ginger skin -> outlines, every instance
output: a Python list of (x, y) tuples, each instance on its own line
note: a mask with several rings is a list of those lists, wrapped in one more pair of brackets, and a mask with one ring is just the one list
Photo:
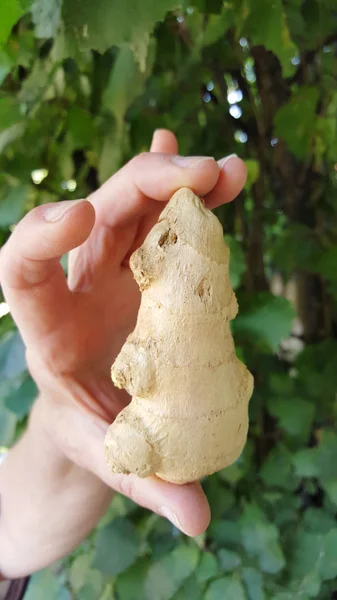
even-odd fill
[(222, 469), (235, 461), (245, 445), (248, 427), (248, 405), (253, 389), (253, 377), (236, 356), (233, 339), (230, 330), (230, 321), (237, 315), (237, 302), (229, 281), (229, 249), (225, 243), (221, 223), (188, 188), (184, 188), (175, 193), (142, 245), (131, 257), (130, 265), (142, 294), (136, 327), (125, 343), (112, 368), (111, 375), (116, 386), (124, 388), (133, 396), (131, 403), (121, 412), (109, 428), (105, 443), (107, 462), (114, 473), (134, 473), (143, 478), (154, 474), (167, 481), (182, 484), (193, 481)]

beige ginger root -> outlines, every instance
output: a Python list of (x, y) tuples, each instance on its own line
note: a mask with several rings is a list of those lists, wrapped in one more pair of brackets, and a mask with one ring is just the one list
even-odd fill
[(233, 339), (230, 330), (230, 321), (237, 315), (237, 302), (229, 281), (229, 249), (225, 243), (221, 223), (191, 190), (184, 188), (175, 193), (141, 247), (132, 254), (130, 265), (142, 294), (136, 327), (125, 343), (112, 368), (112, 379), (117, 387), (126, 389), (133, 397), (131, 402), (118, 416), (109, 428), (106, 438), (106, 460), (114, 473), (132, 473), (145, 477), (155, 474), (162, 479), (179, 484), (187, 483), (222, 469), (236, 460), (245, 445), (248, 426), (248, 403), (253, 390), (253, 377), (236, 356)]

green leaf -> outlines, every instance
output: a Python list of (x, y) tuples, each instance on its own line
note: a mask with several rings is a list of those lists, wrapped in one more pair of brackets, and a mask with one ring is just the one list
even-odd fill
[(170, 600), (184, 582), (196, 569), (199, 557), (199, 549), (195, 546), (184, 546), (182, 545), (175, 548), (170, 554), (166, 555), (160, 560), (152, 565), (149, 570), (146, 582), (146, 598), (149, 600), (157, 599), (155, 600)]
[(69, 578), (72, 589), (77, 592), (84, 586), (86, 579), (87, 574), (90, 569), (91, 559), (90, 554), (82, 554), (77, 556), (73, 562), (70, 569)]
[(203, 34), (202, 41), (202, 45), (205, 47), (209, 46), (215, 43), (219, 40), (224, 38), (227, 31), (234, 24), (234, 18), (233, 13), (228, 5), (222, 10), (221, 14), (210, 14), (205, 28)]
[(72, 596), (71, 596), (70, 592), (67, 588), (63, 586), (59, 586), (58, 591), (57, 600), (73, 600)]
[(0, 45), (3, 45), (7, 40), (10, 34), (13, 27), (22, 15), (23, 11), (18, 0), (1, 0), (0, 9)]
[(337, 245), (332, 245), (331, 247), (326, 249), (324, 253), (322, 253), (316, 265), (316, 269), (318, 273), (319, 273), (325, 278), (329, 281), (333, 282), (337, 282), (336, 266), (337, 262)]
[(260, 475), (266, 485), (266, 486), (294, 490), (298, 484), (298, 480), (294, 476), (291, 461), (292, 455), (286, 447), (278, 443), (271, 451), (264, 462), (260, 471)]
[(329, 499), (331, 503), (337, 505), (337, 477), (334, 479), (322, 479), (322, 477), (320, 482), (323, 489)]
[(275, 135), (280, 137), (288, 144), (289, 148), (297, 158), (301, 159), (311, 154), (311, 145), (315, 133), (316, 113), (316, 109), (319, 96), (319, 90), (315, 87), (300, 87), (298, 91), (294, 92), (290, 100), (277, 111), (275, 118)]
[(246, 158), (245, 163), (247, 170), (247, 179), (246, 183), (245, 188), (249, 191), (254, 183), (258, 180), (260, 173), (260, 163), (256, 160), (251, 159), (247, 159)]
[[(177, 593), (174, 595), (173, 600), (203, 600), (204, 596), (203, 595), (203, 590), (199, 582), (194, 575), (187, 579)], [(138, 596), (137, 599), (138, 600)]]
[(325, 534), (335, 527), (335, 521), (334, 517), (330, 515), (322, 509), (317, 508), (313, 507), (309, 507), (305, 512), (303, 516), (302, 524), (305, 529), (314, 533), (318, 533)]
[(38, 392), (37, 386), (31, 377), (26, 377), (20, 387), (4, 399), (4, 404), (10, 411), (16, 415), (17, 419), (21, 420), (28, 415), (33, 403), (37, 396)]
[(236, 462), (235, 463), (227, 467), (220, 471), (219, 470), (218, 476), (224, 481), (228, 482), (229, 484), (236, 485), (238, 481), (239, 481), (244, 477), (245, 473), (244, 469)]
[(226, 468), (225, 470), (208, 478), (205, 482), (206, 493), (210, 506), (213, 518), (213, 522), (222, 517), (228, 510), (235, 505), (236, 500), (233, 491), (228, 486), (224, 487), (222, 480), (222, 474), (226, 472)]
[(136, 531), (134, 526), (129, 520), (122, 518), (118, 518), (109, 525), (99, 530), (96, 539), (95, 553), (93, 561), (93, 567), (98, 569), (108, 575), (115, 575), (122, 572), (128, 568), (136, 559), (138, 551), (138, 541)]
[(0, 199), (0, 228), (6, 228), (18, 222), (24, 213), (28, 195), (29, 189), (27, 186), (18, 185), (10, 189), (8, 193)]
[(6, 50), (14, 65), (21, 66), (28, 70), (30, 70), (36, 56), (36, 40), (32, 29), (19, 28), (17, 35), (12, 35), (11, 39), (7, 45)]
[[(293, 592), (287, 591), (289, 592), (280, 592), (276, 594), (273, 596), (272, 600), (298, 600), (298, 596), (297, 592)], [(308, 600), (308, 596), (303, 596), (302, 594), (301, 600)]]
[(125, 140), (127, 137), (127, 133), (123, 124), (119, 129), (113, 129), (109, 132), (107, 134), (104, 140), (98, 164), (98, 178), (100, 183), (103, 183), (121, 167), (123, 155)]
[(30, 110), (39, 107), (45, 98), (45, 95), (48, 87), (51, 83), (50, 74), (52, 67), (50, 64), (41, 60), (36, 60), (28, 76), (24, 81), (19, 92), (18, 97), (19, 102), (27, 105)]
[(316, 462), (317, 456), (317, 448), (306, 448), (299, 451), (293, 455), (292, 460), (295, 470), (297, 476), (306, 478), (307, 477), (314, 477), (318, 475), (319, 470)]
[(294, 315), (294, 311), (290, 303), (284, 298), (274, 296), (268, 293), (255, 294), (254, 300), (249, 305), (245, 307), (241, 303), (239, 316), (233, 322), (233, 329), (239, 333), (254, 339), (258, 338), (272, 350), (276, 351), (282, 339), (286, 338), (290, 334)]
[(94, 131), (93, 118), (89, 112), (77, 106), (72, 106), (69, 110), (67, 116), (67, 123), (68, 129), (71, 139), (72, 148), (82, 148), (89, 147), (93, 144)]
[(5, 50), (0, 49), (0, 85), (1, 85), (13, 66), (13, 62), (8, 54)]
[(334, 432), (323, 430), (316, 454), (316, 463), (318, 470), (318, 474), (319, 478), (327, 480), (331, 479), (334, 480), (337, 476), (336, 468), (337, 462), (337, 436)]
[(289, 77), (295, 70), (290, 60), (297, 54), (297, 49), (291, 38), (285, 13), (284, 12), (282, 0), (246, 0), (242, 5), (241, 14), (238, 20), (240, 26), (243, 22), (243, 28), (240, 32), (248, 36), (254, 46), (262, 45), (276, 55), (281, 63), (284, 75)]
[(4, 97), (0, 97), (0, 131), (6, 130), (17, 123), (22, 119), (19, 106), (14, 98), (9, 96)]
[[(103, 590), (103, 582), (95, 577), (92, 576), (93, 574), (97, 575), (97, 570), (92, 570), (88, 572), (91, 575), (90, 580), (86, 582), (81, 591), (79, 596), (81, 600), (96, 600), (100, 597)], [(110, 594), (106, 600), (112, 596)]]
[(48, 597), (48, 600), (57, 600), (58, 588), (57, 578), (50, 569), (45, 569), (37, 573), (32, 576), (29, 583), (27, 591), (25, 595), (25, 600), (46, 600)]
[(21, 336), (18, 332), (11, 332), (6, 337), (1, 340), (0, 349), (0, 376), (2, 381), (6, 379), (12, 379), (22, 374), (26, 370), (25, 349)]
[(290, 397), (286, 398), (271, 398), (268, 402), (268, 409), (271, 414), (278, 419), (280, 427), (286, 431), (291, 436), (304, 436), (306, 439), (310, 433), (313, 422), (315, 411), (315, 407), (313, 403), (301, 398), (295, 398)]
[(240, 519), (242, 542), (248, 554), (258, 557), (260, 567), (263, 572), (273, 574), (278, 573), (284, 566), (285, 562), (283, 554), (279, 544), (279, 532), (276, 526), (268, 522), (263, 512), (257, 506), (246, 504), (242, 515)]
[(210, 552), (202, 552), (199, 564), (197, 568), (196, 575), (198, 582), (201, 584), (216, 576), (219, 570), (219, 566), (215, 556)]
[(144, 65), (147, 53), (150, 36), (156, 24), (164, 19), (168, 11), (176, 8), (179, 3), (177, 0), (149, 0), (145, 3), (137, 0), (130, 0), (126, 3), (118, 0), (96, 0), (95, 5), (89, 0), (67, 0), (63, 5), (63, 17), (67, 34), (74, 38), (79, 48), (86, 49), (93, 49), (103, 53), (112, 46), (121, 46), (128, 44), (134, 52), (140, 65)]
[[(16, 123), (16, 124), (4, 130), (0, 131), (0, 155), (4, 150), (5, 148), (18, 139), (22, 136), (25, 130), (25, 123)], [(1, 108), (0, 111), (1, 113)]]
[(31, 9), (32, 16), (35, 27), (35, 35), (39, 38), (48, 38), (55, 37), (60, 24), (61, 16), (61, 8), (62, 0), (34, 0)]
[(123, 47), (120, 50), (111, 72), (108, 83), (103, 96), (103, 107), (114, 115), (117, 121), (122, 121), (127, 110), (137, 96), (141, 93), (144, 76), (143, 76), (132, 52), (129, 47)]
[(308, 272), (313, 269), (313, 265), (317, 264), (317, 259), (322, 256), (322, 250), (318, 242), (317, 235), (310, 228), (300, 224), (292, 224), (273, 240), (271, 246), (271, 253), (272, 259), (276, 266), (288, 277), (297, 269)]
[(220, 600), (224, 599), (247, 600), (247, 596), (246, 595), (243, 587), (240, 581), (236, 579), (228, 577), (224, 577), (224, 578), (213, 581), (209, 586), (205, 595), (205, 600)]
[(299, 531), (296, 536), (294, 541), (290, 566), (292, 578), (292, 586), (297, 590), (299, 594), (306, 595), (310, 597), (316, 598), (321, 586), (321, 580), (318, 571), (318, 564), (321, 551), (324, 540), (324, 535), (310, 533), (303, 531)]
[(88, 573), (88, 581), (86, 582), (81, 590), (80, 596), (81, 600), (95, 600), (100, 597), (104, 589), (104, 579), (101, 573), (97, 570), (91, 569)]
[(9, 447), (13, 442), (15, 434), (16, 422), (17, 421), (15, 415), (4, 406), (0, 402), (0, 446)]
[(238, 544), (240, 541), (240, 536), (241, 536), (239, 523), (236, 521), (224, 520), (220, 520), (211, 522), (209, 532), (212, 538), (217, 544), (221, 546), (225, 545)]
[(234, 290), (238, 288), (242, 281), (244, 273), (246, 272), (246, 263), (244, 254), (240, 242), (236, 240), (233, 236), (227, 235), (225, 237), (225, 241), (229, 247), (230, 251), (229, 273), (230, 281), (231, 286)]
[(30, 8), (34, 0), (19, 0), (20, 5), (22, 10), (24, 13), (28, 11)]
[(318, 568), (320, 575), (323, 580), (336, 580), (337, 576), (337, 528), (330, 530), (325, 537), (319, 557)]
[(237, 568), (241, 565), (241, 559), (238, 553), (225, 549), (220, 549), (218, 552), (218, 557), (220, 565), (222, 571), (227, 572), (227, 571), (231, 572)]
[(118, 597), (121, 600), (139, 600), (146, 600), (145, 591), (145, 583), (148, 572), (152, 562), (146, 558), (142, 558), (117, 577), (115, 586)]
[(245, 567), (242, 571), (242, 576), (246, 587), (249, 600), (265, 600), (265, 595), (263, 587), (263, 579), (261, 573), (256, 569), (252, 567)]

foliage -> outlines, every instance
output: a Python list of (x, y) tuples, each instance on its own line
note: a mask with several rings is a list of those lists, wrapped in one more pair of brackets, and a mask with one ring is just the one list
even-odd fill
[[(1, 0), (0, 11), (0, 244), (5, 242), (13, 225), (34, 205), (64, 198), (85, 197), (131, 156), (148, 148), (153, 129), (166, 126), (178, 134), (181, 153), (221, 156), (235, 152), (247, 161), (248, 177), (246, 189), (237, 202), (217, 210), (231, 248), (231, 279), (241, 307), (234, 329), (237, 351), (255, 375), (256, 387), (250, 407), (250, 439), (238, 463), (203, 482), (214, 515), (208, 533), (191, 541), (165, 521), (116, 496), (104, 521), (76, 551), (60, 563), (33, 577), (26, 599), (131, 600), (216, 600), (224, 598), (258, 600), (329, 599), (337, 589), (337, 470), (336, 395), (337, 213), (337, 18), (335, 0), (150, 0), (123, 2), (111, 0)], [(0, 445), (10, 445), (22, 431), (37, 389), (25, 370), (24, 347), (9, 315), (0, 320)]]

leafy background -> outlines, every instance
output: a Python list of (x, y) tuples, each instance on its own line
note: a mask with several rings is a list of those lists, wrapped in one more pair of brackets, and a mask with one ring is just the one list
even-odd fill
[[(337, 310), (337, 128), (337, 10), (335, 0), (175, 0), (5, 0), (0, 3), (0, 237), (3, 244), (15, 223), (31, 208), (43, 202), (86, 196), (134, 154), (147, 149), (155, 127), (168, 127), (178, 134), (182, 153), (220, 156), (235, 152), (246, 160), (249, 175), (246, 188), (238, 201), (217, 211), (231, 249), (231, 277), (241, 309), (233, 325), (238, 352), (255, 375), (256, 387), (250, 407), (250, 436), (244, 452), (236, 464), (203, 482), (214, 514), (208, 532), (196, 539), (187, 539), (167, 522), (116, 495), (105, 518), (73, 555), (33, 577), (25, 600), (170, 600), (280, 600), (337, 598), (337, 400)], [(0, 373), (0, 445), (10, 446), (22, 431), (37, 389), (25, 370), (23, 345), (4, 304), (0, 304)]]

